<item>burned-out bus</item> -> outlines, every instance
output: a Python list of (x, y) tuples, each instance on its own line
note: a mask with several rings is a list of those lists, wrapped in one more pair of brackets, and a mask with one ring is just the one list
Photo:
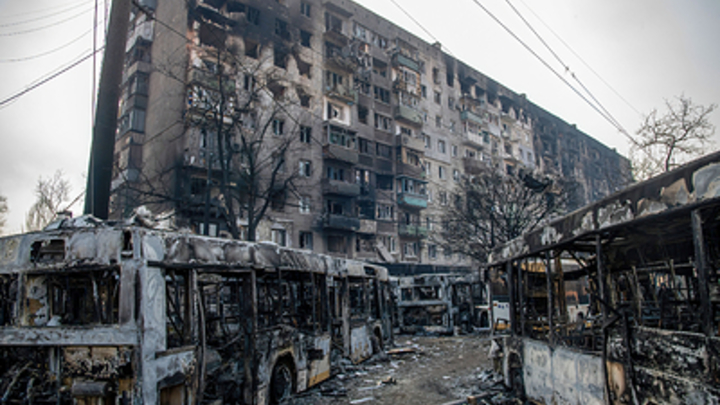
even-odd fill
[[(542, 403), (587, 404), (718, 404), (720, 398), (720, 153), (714, 153), (677, 169), (629, 188), (553, 221), (495, 250), (490, 257), (487, 271), (503, 274), (508, 281), (511, 333), (500, 340), (505, 383), (534, 401)], [(570, 285), (581, 292), (574, 301), (566, 290)], [(576, 313), (570, 312), (576, 302)]]
[(111, 226), (87, 217), (64, 220), (41, 232), (0, 238), (0, 394), (4, 403), (73, 404), (273, 404), (329, 378), (339, 359), (344, 356), (357, 363), (369, 357), (392, 338), (388, 276), (385, 268), (262, 243), (251, 243), (157, 230), (136, 226)]
[(488, 294), (484, 283), (480, 281), (477, 272), (471, 273), (431, 273), (391, 277), (395, 292), (396, 299), (397, 321), (400, 331), (406, 333), (425, 332), (443, 334), (452, 334), (458, 331), (467, 332), (480, 328), (489, 329), (489, 323), (491, 318), (489, 305), (487, 300)]

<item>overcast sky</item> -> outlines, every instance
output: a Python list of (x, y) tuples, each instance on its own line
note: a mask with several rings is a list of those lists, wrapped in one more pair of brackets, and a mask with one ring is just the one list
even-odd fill
[[(720, 23), (720, 0), (509, 0), (540, 34), (569, 68), (568, 73), (515, 14), (506, 0), (478, 0), (575, 87), (580, 87), (570, 74), (574, 74), (631, 134), (637, 129), (642, 115), (683, 93), (701, 104), (720, 103)], [(19, 232), (26, 212), (34, 200), (33, 190), (39, 176), (48, 177), (61, 169), (72, 183), (72, 199), (84, 190), (92, 123), (92, 58), (11, 103), (1, 103), (37, 80), (86, 55), (92, 48), (93, 0), (0, 0), (0, 194), (7, 196), (10, 210), (7, 232)], [(627, 152), (628, 140), (587, 104), (471, 0), (394, 0), (433, 36), (428, 35), (390, 0), (359, 0), (360, 4), (430, 42), (440, 41), (445, 50), (518, 93), (525, 93), (529, 99), (623, 154)], [(720, 111), (711, 118), (716, 126), (720, 125)], [(77, 216), (83, 207), (79, 204), (71, 207)], [(100, 14), (104, 13), (105, 0), (100, 0)]]

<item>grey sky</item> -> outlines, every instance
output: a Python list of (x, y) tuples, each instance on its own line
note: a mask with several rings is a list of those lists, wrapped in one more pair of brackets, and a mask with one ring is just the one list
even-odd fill
[[(643, 114), (663, 105), (663, 100), (683, 93), (701, 104), (720, 103), (720, 45), (720, 2), (712, 0), (511, 0), (571, 69), (631, 134), (638, 127), (641, 116), (616, 95), (576, 58), (530, 11), (529, 7), (635, 108)], [(10, 104), (0, 108), (0, 192), (8, 197), (10, 208), (8, 232), (20, 232), (25, 212), (33, 201), (33, 188), (39, 176), (50, 177), (55, 170), (62, 169), (73, 184), (73, 197), (82, 191), (87, 164), (91, 127), (92, 61), (87, 62)], [(492, 20), (471, 0), (396, 0), (455, 56), (518, 93), (525, 93), (531, 100), (623, 154), (627, 153), (628, 141)], [(92, 38), (89, 34), (55, 52), (39, 58), (15, 62), (7, 61), (45, 53), (78, 38), (92, 27), (92, 0), (0, 0), (0, 101), (17, 92), (35, 80), (91, 50)], [(505, 0), (480, 0), (572, 84), (578, 85), (513, 13)], [(434, 42), (389, 0), (358, 0), (360, 4), (428, 41)], [(81, 14), (69, 21), (34, 32), (22, 32)], [(14, 24), (74, 7), (67, 12), (23, 24)], [(714, 113), (713, 122), (720, 126), (720, 113)], [(77, 205), (71, 208), (78, 215), (83, 207)], [(106, 0), (100, 0), (101, 12)]]

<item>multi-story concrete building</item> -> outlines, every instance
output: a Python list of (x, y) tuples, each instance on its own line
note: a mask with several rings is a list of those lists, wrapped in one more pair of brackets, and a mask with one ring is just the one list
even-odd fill
[[(218, 188), (211, 178), (217, 175), (212, 142), (202, 122), (207, 119), (206, 100), (223, 97), (222, 111), (235, 109), (253, 97), (253, 109), (273, 112), (266, 149), (275, 149), (278, 137), (297, 137), (287, 167), (300, 169), (300, 192), (286, 196), (287, 204), (272, 205), (256, 234), (259, 239), (330, 254), (387, 263), (419, 263), (443, 266), (468, 264), (466, 259), (441, 250), (428, 236), (437, 230), (440, 216), (461, 176), (474, 174), (487, 165), (510, 172), (522, 169), (563, 176), (578, 183), (575, 205), (591, 202), (619, 188), (630, 166), (627, 160), (582, 132), (444, 52), (439, 44), (429, 44), (350, 0), (140, 0), (145, 10), (135, 9), (131, 19), (118, 133), (111, 209), (116, 217), (126, 214), (137, 205), (153, 203), (156, 210), (173, 210), (177, 224), (220, 235), (225, 228)], [(247, 111), (232, 111), (229, 124), (249, 128)]]

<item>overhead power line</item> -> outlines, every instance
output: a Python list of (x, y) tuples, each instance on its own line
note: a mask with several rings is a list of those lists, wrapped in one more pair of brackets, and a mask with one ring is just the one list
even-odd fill
[(613, 119), (608, 116), (597, 106), (554, 69), (536, 52), (496, 16), (488, 9), (479, 2), (479, 0), (471, 0), (487, 14), (537, 59), (559, 79), (572, 90), (592, 108), (621, 133), (627, 137), (633, 144), (637, 144), (637, 142), (624, 128), (617, 126)]
[(538, 39), (545, 46), (564, 68), (565, 72), (570, 74), (573, 79), (577, 82), (593, 100), (614, 123), (617, 128), (622, 128), (622, 131), (625, 131), (623, 127), (620, 123), (604, 106), (586, 86), (580, 80), (572, 70), (570, 69), (569, 64), (565, 63), (560, 57), (544, 39), (539, 33), (511, 2), (511, 0), (506, 0), (507, 3), (515, 13)]
[(94, 53), (101, 51), (105, 47), (100, 47), (102, 48), (98, 48), (96, 52), (91, 52), (76, 61), (56, 72), (51, 74), (44, 78), (40, 79), (33, 84), (30, 85), (21, 91), (1, 101), (0, 102), (0, 108), (4, 107), (18, 98), (43, 85), (58, 77), (84, 62), (92, 57)]
[(6, 14), (1, 17), (0, 16), (0, 20), (7, 19), (11, 19), (17, 17), (26, 15), (43, 13), (52, 10), (59, 9), (81, 3), (85, 3), (89, 4), (89, 0), (80, 0), (82, 1), (70, 2), (72, 3), (57, 4), (53, 6), (49, 6), (39, 10), (33, 10), (12, 14)]
[(13, 36), (25, 34), (42, 30), (44, 29), (53, 27), (76, 18), (86, 13), (93, 8), (88, 8), (78, 13), (64, 19), (48, 24), (38, 27), (7, 33), (0, 33), (1, 37)]
[(65, 13), (69, 11), (85, 5), (88, 3), (86, 2), (82, 2), (73, 6), (48, 14), (26, 20), (0, 24), (0, 28), (20, 25), (41, 20), (61, 14)]
[(45, 52), (38, 54), (30, 56), (18, 58), (4, 59), (0, 60), (0, 63), (8, 63), (21, 62), (36, 59), (53, 53), (63, 49), (69, 46), (78, 41), (84, 37), (92, 31), (92, 29), (86, 31), (79, 36), (64, 44), (60, 46)]
[[(437, 43), (442, 43), (436, 37), (417, 20), (408, 12), (395, 1), (397, 0), (390, 0), (396, 6), (409, 18), (417, 25), (432, 39)], [(451, 56), (454, 56), (447, 46), (443, 46)]]
[(624, 97), (609, 83), (596, 71), (561, 37), (530, 7), (522, 0), (519, 0), (557, 39), (586, 67), (628, 106), (639, 115), (643, 114)]

